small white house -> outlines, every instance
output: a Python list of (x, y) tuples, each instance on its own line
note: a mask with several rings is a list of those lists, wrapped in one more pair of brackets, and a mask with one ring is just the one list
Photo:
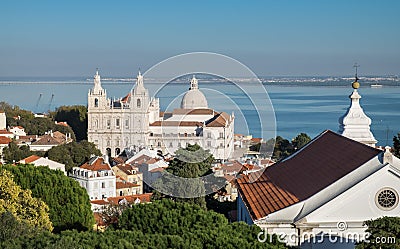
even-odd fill
[(64, 164), (56, 162), (47, 158), (40, 157), (36, 155), (32, 155), (28, 157), (19, 161), (19, 163), (26, 164), (32, 164), (35, 166), (46, 166), (53, 170), (59, 170), (63, 172), (66, 176), (65, 166)]
[(26, 131), (25, 133), (24, 127), (20, 126), (14, 126), (10, 128), (9, 127), (9, 131), (13, 133), (15, 137), (16, 136), (26, 136)]

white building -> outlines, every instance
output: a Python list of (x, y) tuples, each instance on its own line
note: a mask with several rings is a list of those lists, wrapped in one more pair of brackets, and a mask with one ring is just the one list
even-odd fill
[(24, 127), (20, 126), (12, 126), (14, 127), (10, 127), (9, 131), (13, 133), (15, 137), (24, 136), (26, 136), (26, 131), (25, 133)]
[(6, 128), (6, 115), (4, 111), (0, 111), (0, 130), (5, 130)]
[(107, 159), (97, 156), (92, 158), (87, 162), (79, 167), (74, 167), (72, 171), (73, 172), (68, 175), (78, 181), (80, 185), (86, 189), (91, 201), (92, 200), (103, 199), (116, 196), (116, 177)]
[(143, 77), (139, 72), (135, 87), (123, 98), (114, 101), (108, 98), (105, 90), (101, 87), (100, 76), (97, 71), (94, 80), (94, 87), (88, 92), (88, 140), (96, 144), (102, 153), (111, 156), (116, 156), (125, 148), (132, 146), (145, 146), (161, 150), (165, 153), (173, 154), (179, 147), (184, 147), (188, 144), (198, 144), (207, 149), (218, 159), (227, 159), (231, 154), (233, 150), (234, 116), (223, 112), (218, 112), (208, 108), (208, 104), (204, 94), (198, 89), (198, 82), (194, 75), (190, 83), (190, 89), (182, 98), (181, 107), (170, 113), (164, 113), (160, 116), (159, 99), (150, 99), (148, 90), (144, 86)]
[[(346, 131), (346, 136), (329, 131), (323, 132), (300, 150), (291, 156), (266, 168), (262, 174), (253, 174), (241, 176), (238, 180), (239, 197), (238, 202), (238, 221), (244, 221), (250, 224), (255, 224), (265, 229), (266, 233), (286, 236), (284, 241), (302, 248), (354, 248), (354, 241), (366, 239), (364, 221), (379, 218), (385, 216), (398, 216), (400, 212), (399, 198), (400, 182), (400, 160), (392, 155), (388, 146), (384, 152), (372, 146), (376, 143), (369, 129), (370, 120), (364, 115), (351, 115), (356, 108), (358, 114), (363, 113), (361, 107), (357, 105), (359, 97), (356, 89), (352, 95), (352, 103), (347, 115), (341, 119), (341, 129)], [(351, 125), (359, 123), (358, 129)], [(367, 136), (360, 136), (360, 131)]]
[(19, 163), (24, 164), (31, 164), (35, 166), (46, 166), (53, 170), (59, 170), (63, 172), (66, 176), (65, 165), (54, 161), (47, 158), (48, 157), (44, 158), (36, 155), (32, 155), (19, 161)]

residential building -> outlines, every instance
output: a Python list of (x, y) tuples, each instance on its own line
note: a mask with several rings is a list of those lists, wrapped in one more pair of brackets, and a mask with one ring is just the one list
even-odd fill
[(138, 168), (130, 164), (123, 163), (112, 167), (112, 169), (115, 175), (121, 179), (119, 181), (117, 178), (117, 196), (126, 195), (138, 194), (142, 194), (143, 192), (143, 175), (139, 170)]
[(94, 156), (90, 160), (79, 167), (74, 167), (69, 175), (69, 176), (78, 181), (80, 185), (86, 189), (91, 200), (103, 199), (116, 196), (116, 177), (108, 161), (107, 157), (102, 157)]
[(65, 174), (66, 176), (65, 165), (52, 160), (51, 160), (46, 157), (46, 158), (35, 155), (32, 155), (19, 161), (18, 163), (23, 164), (31, 164), (35, 166), (46, 166), (53, 170), (59, 170)]
[(24, 127), (20, 126), (12, 126), (14, 127), (10, 127), (9, 130), (9, 131), (13, 133), (16, 138), (18, 138), (20, 136), (26, 136), (26, 131), (25, 133)]
[(54, 131), (50, 131), (45, 133), (45, 135), (37, 137), (36, 140), (29, 145), (31, 151), (46, 151), (50, 149), (55, 146), (72, 142), (71, 134), (67, 133), (68, 134), (64, 134), (58, 131), (52, 132)]

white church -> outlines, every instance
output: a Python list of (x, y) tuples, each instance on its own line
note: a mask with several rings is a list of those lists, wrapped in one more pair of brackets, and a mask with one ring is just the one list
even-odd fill
[(175, 109), (171, 112), (161, 112), (159, 98), (151, 98), (148, 91), (145, 87), (143, 77), (139, 71), (134, 88), (124, 97), (117, 100), (108, 99), (106, 90), (102, 88), (100, 74), (96, 71), (93, 88), (89, 90), (88, 97), (88, 140), (96, 145), (102, 153), (112, 157), (120, 154), (124, 148), (128, 148), (132, 146), (142, 146), (159, 150), (172, 154), (180, 147), (184, 148), (188, 144), (198, 144), (203, 148), (210, 151), (216, 159), (225, 160), (229, 158), (233, 151), (234, 133), (234, 115), (216, 111), (208, 107), (207, 99), (198, 87), (198, 81), (194, 75), (190, 82), (190, 88), (183, 96), (180, 108)]
[(370, 130), (371, 119), (366, 116), (359, 102), (360, 98), (358, 78), (356, 77), (350, 97), (351, 101), (350, 106), (344, 116), (339, 119), (339, 133), (328, 130), (322, 133), (297, 152), (285, 159), (267, 168), (261, 173), (239, 176), (237, 180), (239, 193), (238, 202), (238, 220), (258, 225), (266, 232), (259, 237), (263, 240), (265, 234), (276, 234), (290, 245), (306, 248), (353, 248), (356, 241), (368, 239), (363, 222), (385, 216), (399, 216), (400, 212), (399, 198), (400, 184), (400, 160), (391, 154), (389, 146), (384, 151), (375, 147), (377, 142)]

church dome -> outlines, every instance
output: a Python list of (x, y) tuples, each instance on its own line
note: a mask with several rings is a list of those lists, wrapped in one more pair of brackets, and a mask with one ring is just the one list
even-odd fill
[(191, 86), (188, 92), (186, 92), (182, 99), (181, 104), (181, 108), (184, 109), (191, 109), (208, 108), (208, 105), (207, 100), (203, 93), (198, 89), (198, 82), (194, 75), (191, 81)]

